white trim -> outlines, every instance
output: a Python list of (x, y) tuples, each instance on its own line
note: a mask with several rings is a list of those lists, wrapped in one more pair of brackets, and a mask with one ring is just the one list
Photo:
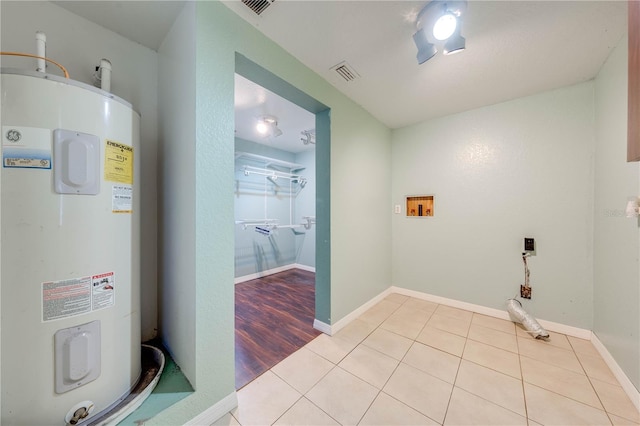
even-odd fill
[(596, 334), (592, 332), (591, 341), (592, 343), (601, 356), (616, 378), (627, 395), (635, 406), (638, 411), (640, 411), (640, 393), (609, 352), (604, 345), (598, 338)]
[(316, 268), (296, 263), (274, 268), (243, 276), (234, 278), (234, 284), (237, 284), (248, 281), (264, 277), (293, 269), (299, 269), (315, 273), (315, 269)]
[(297, 268), (295, 264), (291, 264), (283, 266), (274, 268), (243, 276), (234, 278), (234, 284), (237, 284), (255, 279), (264, 277)]
[(343, 328), (366, 311), (373, 306), (385, 298), (388, 294), (392, 293), (392, 288), (388, 288), (381, 293), (359, 307), (335, 323), (330, 325), (328, 325), (319, 321), (317, 322), (324, 326), (330, 328), (328, 330), (316, 327), (316, 323), (314, 320), (314, 328), (315, 328), (329, 335), (333, 335)]
[(297, 269), (305, 270), (306, 271), (315, 273), (317, 268), (309, 266), (297, 263), (293, 266)]
[[(400, 294), (429, 301), (440, 304), (458, 308), (489, 316), (497, 318), (512, 321), (507, 311), (496, 309), (438, 296), (398, 287), (392, 286), (390, 291)], [(545, 320), (538, 319), (538, 322), (547, 330), (588, 340), (591, 339), (592, 333), (590, 330), (579, 328)]]
[(199, 414), (184, 424), (184, 426), (208, 426), (212, 424), (217, 420), (238, 406), (237, 392), (233, 392)]
[(330, 325), (318, 320), (319, 319), (314, 319), (313, 327), (318, 330), (330, 336), (333, 334), (332, 331), (331, 325)]

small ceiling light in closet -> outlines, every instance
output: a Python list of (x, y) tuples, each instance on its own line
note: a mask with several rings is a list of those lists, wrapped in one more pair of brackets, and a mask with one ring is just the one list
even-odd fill
[(256, 131), (260, 134), (266, 137), (277, 137), (282, 135), (282, 131), (278, 127), (277, 117), (269, 115), (266, 115), (259, 118), (256, 127)]

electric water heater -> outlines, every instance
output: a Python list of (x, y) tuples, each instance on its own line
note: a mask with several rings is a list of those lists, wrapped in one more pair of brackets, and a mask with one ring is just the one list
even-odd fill
[(0, 170), (0, 210), (1, 238), (0, 255), (2, 424), (11, 425), (46, 425), (81, 424), (125, 397), (138, 380), (141, 369), (140, 353), (139, 210), (139, 117), (129, 103), (95, 87), (49, 74), (2, 68), (0, 87), (1, 94), (2, 166)]

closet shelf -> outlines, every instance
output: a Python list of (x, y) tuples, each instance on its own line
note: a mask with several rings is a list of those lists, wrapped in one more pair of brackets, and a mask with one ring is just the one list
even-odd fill
[(287, 169), (291, 172), (299, 171), (307, 168), (303, 165), (273, 158), (245, 152), (237, 151), (236, 150), (235, 155), (236, 160), (244, 159), (249, 160), (256, 162), (260, 162), (265, 164), (265, 168), (271, 168), (275, 167)]
[(235, 223), (236, 225), (240, 225), (246, 230), (250, 226), (256, 226), (269, 228), (271, 229), (277, 227), (278, 221), (277, 219), (245, 219), (243, 220), (236, 220)]
[(270, 179), (274, 181), (279, 178), (288, 179), (294, 183), (299, 183), (303, 188), (306, 184), (306, 179), (300, 175), (274, 170), (267, 169), (251, 166), (246, 165), (243, 167), (244, 175), (248, 176), (251, 174), (255, 174), (265, 176)]
[(235, 223), (237, 225), (241, 225), (245, 231), (248, 227), (262, 227), (270, 230), (274, 230), (280, 228), (289, 228), (294, 229), (303, 227), (306, 229), (310, 229), (313, 224), (315, 224), (315, 216), (303, 216), (303, 223), (299, 224), (279, 225), (277, 219), (250, 219), (236, 220)]

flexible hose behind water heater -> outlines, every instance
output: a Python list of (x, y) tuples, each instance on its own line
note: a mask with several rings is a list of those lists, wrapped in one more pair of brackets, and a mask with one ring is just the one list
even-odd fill
[(526, 312), (519, 301), (515, 299), (507, 299), (507, 309), (512, 319), (522, 324), (527, 331), (537, 339), (549, 339), (549, 333), (539, 324), (535, 318)]

